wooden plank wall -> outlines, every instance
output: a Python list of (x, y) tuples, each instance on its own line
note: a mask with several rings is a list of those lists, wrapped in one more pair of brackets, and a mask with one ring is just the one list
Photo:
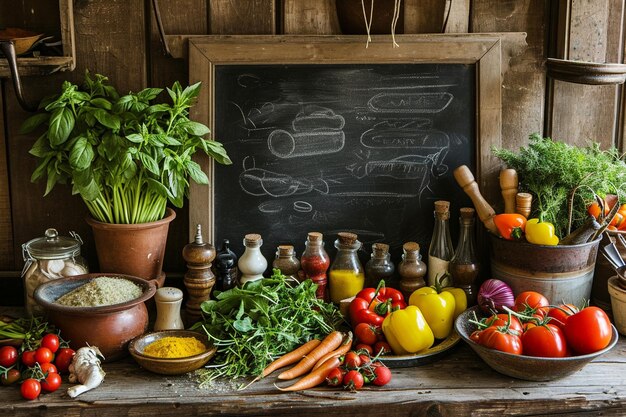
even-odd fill
[[(620, 103), (617, 88), (555, 85), (550, 107), (546, 108), (546, 87), (544, 66), (550, 29), (557, 22), (554, 14), (543, 0), (468, 0), (450, 2), (446, 0), (405, 0), (404, 24), (406, 33), (439, 33), (449, 10), (447, 32), (494, 32), (527, 31), (528, 48), (520, 55), (512, 57), (503, 80), (503, 145), (514, 148), (525, 143), (529, 133), (549, 127), (548, 132), (558, 138), (575, 142), (592, 137), (607, 146), (617, 140), (616, 113)], [(28, 100), (37, 100), (57, 91), (63, 79), (80, 80), (85, 69), (108, 75), (120, 91), (137, 90), (147, 86), (167, 86), (178, 80), (187, 84), (188, 65), (185, 60), (166, 57), (160, 44), (150, 0), (75, 0), (74, 5), (77, 56), (77, 68), (74, 72), (24, 80)], [(10, 83), (2, 79), (0, 138), (0, 271), (19, 271), (22, 266), (20, 245), (33, 237), (41, 236), (46, 227), (56, 227), (64, 234), (72, 230), (78, 231), (85, 240), (84, 252), (91, 264), (95, 266), (95, 253), (89, 228), (83, 222), (86, 211), (81, 201), (71, 196), (67, 188), (57, 187), (49, 197), (43, 198), (43, 184), (30, 184), (30, 176), (36, 163), (27, 153), (36, 137), (19, 135), (19, 126), (28, 115), (17, 106)], [(340, 32), (335, 9), (335, 0), (172, 0), (159, 2), (166, 34), (334, 34)], [(570, 58), (615, 61), (622, 60), (622, 2), (618, 0), (583, 1), (579, 0), (560, 0), (571, 8)], [(12, 2), (0, 2), (0, 27), (7, 24), (39, 27), (52, 34), (58, 22), (51, 0), (17, 0), (19, 7)], [(165, 270), (181, 273), (186, 269), (179, 252), (188, 241), (188, 210), (183, 207), (171, 229), (165, 265)]]

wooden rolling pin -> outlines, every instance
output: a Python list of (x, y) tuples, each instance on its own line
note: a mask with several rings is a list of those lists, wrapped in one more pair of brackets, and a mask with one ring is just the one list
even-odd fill
[(516, 196), (518, 192), (518, 179), (517, 172), (513, 169), (503, 169), (500, 173), (499, 181), (504, 202), (504, 213), (515, 213), (516, 203)]
[(471, 199), (475, 207), (478, 216), (488, 230), (496, 235), (500, 235), (493, 219), (495, 215), (495, 211), (483, 197), (480, 192), (479, 188), (472, 173), (466, 165), (462, 165), (454, 170), (453, 174), (458, 184), (462, 187), (464, 191)]

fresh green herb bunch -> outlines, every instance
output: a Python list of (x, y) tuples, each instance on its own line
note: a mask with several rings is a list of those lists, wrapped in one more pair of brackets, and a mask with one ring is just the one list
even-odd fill
[(201, 383), (206, 384), (218, 377), (236, 378), (248, 375), (259, 375), (269, 363), (313, 338), (322, 338), (335, 329), (344, 320), (335, 306), (316, 298), (316, 286), (312, 281), (307, 280), (295, 286), (278, 269), (274, 269), (272, 277), (247, 283), (243, 288), (235, 288), (219, 293), (216, 300), (204, 301), (201, 306), (204, 316), (204, 320), (195, 324), (192, 329), (204, 329), (218, 349), (214, 361), (218, 365), (201, 373)]
[(521, 147), (518, 153), (504, 149), (492, 149), (493, 154), (518, 172), (521, 190), (533, 194), (534, 200), (531, 217), (537, 217), (542, 213), (544, 220), (554, 224), (557, 233), (561, 238), (568, 234), (569, 205), (571, 200), (572, 206), (572, 230), (581, 225), (588, 216), (586, 209), (589, 204), (594, 201), (594, 192), (603, 197), (609, 194), (616, 194), (622, 202), (626, 196), (626, 163), (615, 149), (601, 150), (598, 143), (592, 143), (585, 147), (574, 146), (535, 134), (530, 135), (530, 141), (527, 147)]
[(191, 159), (197, 150), (201, 150), (221, 164), (231, 164), (230, 160), (221, 144), (202, 137), (209, 133), (208, 126), (189, 120), (189, 110), (200, 92), (200, 82), (183, 89), (178, 82), (166, 89), (172, 104), (153, 102), (163, 90), (159, 88), (150, 88), (120, 96), (105, 76), (86, 73), (83, 88), (67, 81), (63, 83), (61, 93), (43, 100), (38, 108), (45, 110), (25, 120), (21, 133), (31, 132), (43, 124), (47, 128), (29, 152), (41, 160), (30, 178), (33, 182), (47, 176), (46, 196), (57, 183), (72, 185), (74, 194), (80, 194), (94, 218), (107, 223), (142, 223), (163, 219), (168, 199), (175, 207), (181, 207), (189, 188), (189, 177), (201, 184), (208, 184), (208, 178), (197, 163)]

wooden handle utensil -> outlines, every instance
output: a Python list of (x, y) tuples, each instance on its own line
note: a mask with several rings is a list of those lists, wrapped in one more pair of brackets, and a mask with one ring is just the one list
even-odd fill
[(484, 198), (480, 192), (479, 188), (472, 173), (466, 165), (462, 165), (454, 170), (453, 174), (458, 184), (462, 187), (464, 191), (471, 199), (475, 207), (478, 216), (488, 230), (496, 235), (500, 234), (499, 233), (493, 219), (495, 215), (495, 211)]
[(531, 211), (532, 201), (532, 195), (528, 193), (516, 193), (516, 203), (515, 212), (522, 215), (528, 219), (530, 215)]
[(517, 172), (513, 169), (502, 169), (499, 176), (501, 191), (504, 202), (504, 213), (515, 213), (516, 201), (516, 196), (518, 192), (518, 177)]

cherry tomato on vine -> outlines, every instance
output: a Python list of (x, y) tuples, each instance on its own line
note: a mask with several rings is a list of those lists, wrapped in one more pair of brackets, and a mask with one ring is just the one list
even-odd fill
[(57, 390), (60, 386), (62, 382), (62, 377), (57, 373), (49, 373), (46, 377), (41, 383), (41, 388), (46, 392), (53, 392)]
[(384, 366), (379, 366), (374, 368), (374, 373), (375, 377), (372, 381), (373, 385), (381, 386), (385, 385), (391, 381), (392, 374), (390, 369)]
[(361, 366), (361, 360), (360, 355), (353, 351), (347, 352), (344, 358), (344, 366), (349, 369), (355, 369)]
[(514, 310), (518, 312), (523, 312), (529, 309), (533, 310), (543, 318), (547, 312), (549, 308), (549, 303), (546, 297), (539, 293), (534, 291), (526, 291), (519, 294), (515, 299)]
[[(517, 317), (503, 313), (498, 313), (500, 314), (495, 314), (485, 320), (485, 324), (491, 327), (491, 326), (500, 327), (508, 325), (510, 330), (513, 330), (521, 334), (523, 330), (522, 324)], [(509, 316), (510, 318), (510, 325), (509, 322)]]
[(19, 357), (18, 352), (16, 348), (12, 346), (4, 346), (0, 348), (0, 366), (7, 368), (13, 366), (17, 362)]
[(357, 390), (363, 387), (364, 381), (363, 375), (356, 370), (349, 370), (344, 377), (343, 382), (344, 387), (351, 390)]
[(547, 324), (545, 325), (540, 325), (529, 328), (522, 336), (523, 353), (526, 355), (540, 357), (565, 357), (567, 354), (567, 345), (564, 334), (560, 328), (553, 324)]
[(55, 334), (50, 333), (45, 335), (44, 335), (42, 339), (41, 340), (41, 346), (44, 347), (49, 348), (52, 353), (56, 353), (59, 348), (59, 337)]
[(12, 384), (16, 382), (20, 379), (21, 375), (20, 371), (14, 368), (10, 369), (9, 369), (1, 374), (0, 375), (0, 383), (3, 385), (7, 386)]
[(610, 343), (612, 336), (612, 328), (610, 320), (604, 311), (597, 307), (591, 306), (583, 309), (579, 312), (569, 317), (565, 325), (564, 332), (568, 344), (575, 353), (580, 354), (585, 354), (592, 353), (605, 348)]
[(53, 361), (54, 359), (54, 355), (50, 349), (45, 347), (39, 347), (35, 352), (35, 361), (40, 364), (49, 363)]
[(22, 397), (28, 400), (32, 400), (37, 399), (41, 392), (41, 386), (40, 382), (32, 378), (28, 378), (20, 385), (20, 390)]
[(354, 350), (358, 352), (361, 351), (367, 352), (369, 355), (373, 355), (373, 349), (371, 345), (369, 345), (362, 343), (358, 343), (354, 348)]
[(354, 330), (356, 338), (361, 342), (368, 345), (373, 345), (378, 339), (378, 333), (380, 333), (380, 329), (375, 326), (371, 325), (372, 324), (362, 322), (362, 323), (357, 324)]
[(518, 355), (522, 355), (522, 345), (521, 338), (516, 335), (502, 331), (496, 327), (488, 327), (481, 332), (478, 343), (486, 347), (504, 352)]
[(41, 369), (45, 376), (48, 373), (58, 373), (58, 371), (56, 367), (53, 363), (42, 363), (44, 364), (40, 364)]
[(342, 385), (344, 376), (346, 372), (342, 371), (339, 367), (332, 369), (329, 373), (326, 378), (327, 385), (333, 387), (337, 387)]
[(57, 368), (59, 373), (63, 373), (68, 371), (69, 365), (71, 364), (73, 356), (75, 355), (75, 351), (70, 348), (60, 348), (57, 353), (55, 361), (55, 364)]
[(28, 367), (30, 367), (34, 366), (36, 362), (35, 355), (36, 351), (32, 350), (28, 350), (23, 352), (21, 357), (22, 363)]
[(556, 307), (552, 307), (548, 312), (548, 317), (551, 317), (550, 324), (553, 324), (559, 327), (563, 330), (568, 318), (574, 314), (578, 313), (579, 309), (575, 305), (569, 304), (563, 304)]
[(390, 346), (387, 342), (383, 341), (378, 341), (373, 345), (374, 354), (377, 355), (379, 354), (384, 355), (391, 354), (392, 350)]

